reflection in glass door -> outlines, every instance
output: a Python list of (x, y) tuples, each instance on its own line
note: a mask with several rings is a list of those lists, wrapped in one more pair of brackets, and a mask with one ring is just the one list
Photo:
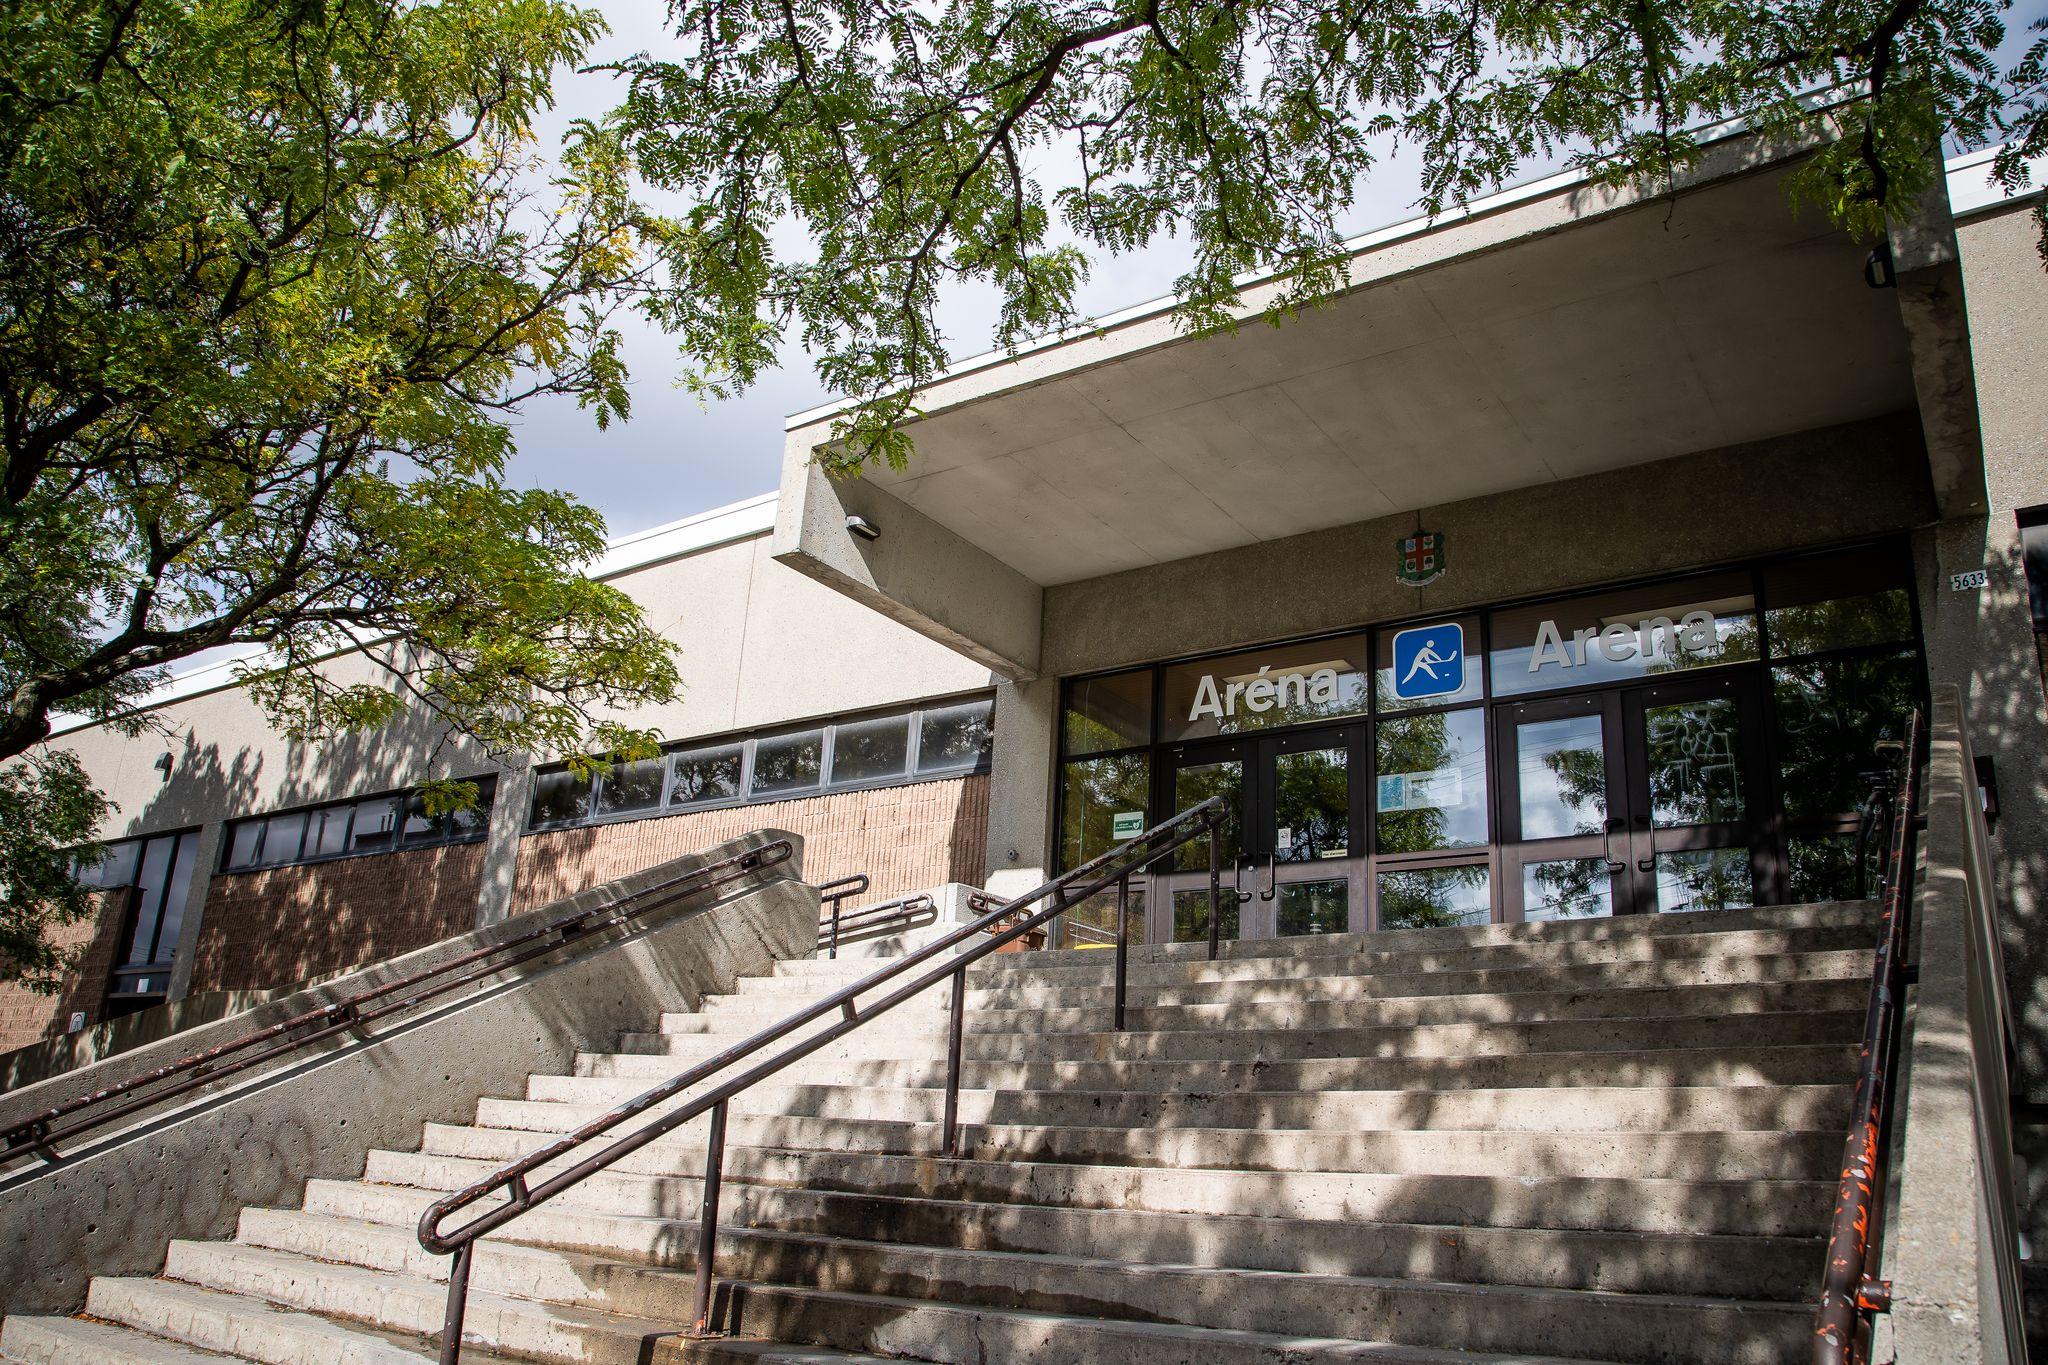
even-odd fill
[(1497, 712), (1503, 767), (1501, 863), (1508, 916), (1526, 921), (1596, 917), (1619, 913), (1739, 908), (1754, 904), (1762, 839), (1750, 794), (1762, 788), (1759, 702), (1753, 682), (1741, 677), (1719, 677), (1503, 707)]
[(1260, 787), (1255, 805), (1253, 862), (1264, 866), (1250, 917), (1251, 937), (1360, 932), (1366, 927), (1364, 864), (1356, 820), (1363, 777), (1352, 757), (1360, 742), (1355, 728), (1261, 741), (1258, 752)]
[(1617, 879), (1627, 897), (1626, 797), (1621, 788), (1625, 766), (1619, 759), (1619, 699), (1611, 694), (1511, 705), (1497, 711), (1502, 762), (1502, 874), (1509, 917), (1530, 921), (1600, 917), (1615, 914)]
[[(1243, 740), (1181, 747), (1170, 751), (1163, 776), (1168, 814), (1177, 814), (1216, 796), (1224, 797), (1232, 816), (1219, 832), (1218, 851), (1223, 887), (1220, 903), (1220, 940), (1240, 938), (1240, 904), (1234, 889), (1245, 880), (1242, 865), (1249, 793), (1245, 778), (1252, 742)], [(1151, 919), (1147, 941), (1206, 941), (1210, 915), (1209, 840), (1203, 837), (1181, 847), (1171, 855), (1167, 869), (1154, 871), (1146, 901)]]
[(1758, 873), (1765, 859), (1756, 810), (1766, 803), (1761, 738), (1761, 697), (1753, 678), (1734, 676), (1660, 685), (1631, 691), (1625, 701), (1630, 735), (1630, 784), (1638, 798), (1632, 810), (1631, 849), (1637, 896), (1644, 910), (1683, 911), (1742, 908), (1756, 904)]
[[(1171, 751), (1162, 779), (1171, 811), (1179, 812), (1218, 794), (1226, 797), (1235, 815), (1219, 840), (1223, 885), (1220, 938), (1233, 939), (1361, 931), (1366, 925), (1364, 861), (1358, 815), (1364, 778), (1357, 755), (1362, 739), (1359, 726), (1313, 733), (1185, 747)], [(1178, 849), (1169, 868), (1153, 873), (1148, 897), (1151, 935), (1174, 941), (1206, 940), (1209, 916), (1208, 847), (1204, 839)]]

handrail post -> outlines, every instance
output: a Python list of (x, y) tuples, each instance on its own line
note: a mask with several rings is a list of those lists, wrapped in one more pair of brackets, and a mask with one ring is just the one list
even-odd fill
[(1220, 850), (1219, 825), (1212, 823), (1209, 830), (1208, 847), (1209, 899), (1208, 960), (1215, 961), (1218, 956), (1220, 936), (1220, 905), (1221, 897), (1220, 874)]
[(964, 963), (952, 976), (951, 1004), (950, 1008), (947, 1085), (944, 1101), (942, 1155), (949, 1159), (959, 1155), (958, 1129), (958, 1102), (962, 1064), (965, 980)]
[(466, 1242), (456, 1249), (451, 1265), (439, 1356), (440, 1365), (458, 1365), (466, 1306), (466, 1294), (474, 1242)]
[(727, 1101), (721, 1100), (711, 1108), (707, 1146), (706, 1167), (701, 1207), (694, 1301), (694, 1335), (701, 1337), (709, 1333), (721, 1185), (722, 1159), (727, 1117)]
[(840, 934), (841, 909), (844, 897), (834, 896), (832, 902), (828, 955), (828, 959), (836, 960)]
[(1128, 949), (1128, 899), (1129, 879), (1127, 875), (1119, 879), (1117, 897), (1117, 929), (1115, 971), (1114, 1027), (1119, 1033), (1126, 1030), (1127, 967)]

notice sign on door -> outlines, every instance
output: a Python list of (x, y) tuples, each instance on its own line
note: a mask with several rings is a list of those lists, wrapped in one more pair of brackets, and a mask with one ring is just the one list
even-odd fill
[(1465, 685), (1465, 653), (1461, 624), (1449, 622), (1406, 629), (1396, 633), (1392, 641), (1392, 680), (1394, 697), (1403, 700), (1417, 700), (1459, 693)]
[(1140, 836), (1145, 831), (1145, 814), (1141, 812), (1117, 812), (1112, 814), (1112, 837), (1119, 842)]

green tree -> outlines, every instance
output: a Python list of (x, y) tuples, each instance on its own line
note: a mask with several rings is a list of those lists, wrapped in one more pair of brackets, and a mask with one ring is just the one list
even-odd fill
[(1501, 183), (1533, 159), (1561, 156), (1609, 181), (1665, 185), (1697, 157), (1699, 127), (1740, 115), (1770, 139), (1818, 144), (1796, 190), (1854, 232), (1872, 237), (1940, 174), (1939, 140), (2017, 139), (1997, 173), (2023, 185), (2026, 155), (2048, 148), (2041, 45), (2005, 74), (1995, 66), (2008, 0), (1749, 0), (1603, 0), (1567, 7), (1457, 0), (668, 0), (674, 43), (624, 65), (633, 82), (620, 118), (649, 178), (691, 200), (687, 284), (666, 316), (713, 385), (745, 381), (773, 361), (776, 338), (799, 335), (832, 390), (858, 399), (827, 459), (845, 467), (906, 459), (916, 390), (948, 361), (934, 306), (949, 282), (975, 280), (1000, 294), (999, 345), (1078, 323), (1074, 300), (1091, 258), (1178, 234), (1192, 258), (1178, 285), (1181, 319), (1192, 328), (1233, 326), (1246, 272), (1276, 276), (1268, 321), (1315, 302), (1345, 280), (1341, 223), (1361, 184), (1395, 147), (1420, 156), (1423, 208), (1434, 212)]
[[(75, 768), (38, 746), (66, 712), (139, 728), (132, 706), (177, 661), (220, 646), (260, 646), (251, 687), (280, 725), (301, 736), (379, 724), (420, 705), (491, 749), (583, 754), (641, 750), (650, 737), (597, 719), (604, 707), (670, 699), (679, 687), (671, 652), (624, 595), (581, 574), (604, 544), (600, 518), (564, 495), (508, 487), (506, 414), (538, 394), (575, 396), (603, 423), (627, 408), (612, 318), (652, 294), (681, 231), (637, 205), (617, 135), (582, 123), (548, 162), (529, 131), (558, 70), (579, 60), (603, 27), (590, 11), (547, 0), (23, 0), (0, 8), (0, 643), (0, 915), (0, 972), (48, 977), (43, 930), (85, 910), (56, 850), (94, 827), (99, 799)], [(311, 666), (338, 650), (362, 650), (376, 671)], [(428, 795), (442, 809), (474, 798), (464, 784), (439, 781)]]

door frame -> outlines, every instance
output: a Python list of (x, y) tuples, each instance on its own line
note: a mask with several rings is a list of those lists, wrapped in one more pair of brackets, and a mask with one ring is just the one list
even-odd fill
[[(1756, 669), (1727, 669), (1673, 675), (1627, 688), (1622, 695), (1630, 791), (1635, 799), (1629, 810), (1629, 859), (1633, 901), (1644, 912), (1658, 911), (1655, 865), (1656, 854), (1722, 848), (1745, 848), (1751, 876), (1750, 905), (1770, 904), (1774, 888), (1784, 885), (1784, 857), (1772, 835), (1772, 813), (1778, 805), (1765, 730), (1768, 720), (1764, 697), (1764, 675)], [(1649, 753), (1648, 714), (1650, 707), (1724, 698), (1735, 702), (1740, 746), (1735, 756), (1744, 805), (1738, 820), (1659, 827), (1653, 821), (1654, 798), (1649, 788)]]
[[(1631, 809), (1623, 699), (1619, 691), (1607, 690), (1498, 703), (1493, 707), (1495, 760), (1498, 790), (1495, 829), (1498, 910), (1505, 923), (1525, 922), (1524, 869), (1531, 864), (1596, 858), (1604, 862), (1609, 882), (1610, 915), (1636, 911), (1627, 812)], [(1600, 718), (1605, 777), (1601, 832), (1527, 839), (1522, 828), (1521, 776), (1517, 730), (1525, 724), (1538, 724), (1581, 716)]]
[[(1370, 882), (1365, 805), (1370, 793), (1370, 728), (1362, 718), (1311, 729), (1234, 735), (1161, 746), (1162, 761), (1154, 766), (1154, 810), (1178, 811), (1177, 774), (1186, 768), (1233, 760), (1240, 763), (1238, 849), (1221, 866), (1225, 910), (1235, 900), (1238, 932), (1223, 937), (1250, 940), (1278, 937), (1279, 887), (1344, 878), (1347, 882), (1346, 932), (1362, 932), (1368, 927)], [(1348, 844), (1346, 857), (1282, 862), (1270, 846), (1277, 807), (1277, 758), (1285, 754), (1336, 748), (1346, 750)], [(1146, 942), (1173, 942), (1175, 894), (1208, 891), (1207, 867), (1175, 868), (1172, 854), (1152, 866), (1146, 886)], [(1200, 858), (1200, 841), (1187, 846)]]

